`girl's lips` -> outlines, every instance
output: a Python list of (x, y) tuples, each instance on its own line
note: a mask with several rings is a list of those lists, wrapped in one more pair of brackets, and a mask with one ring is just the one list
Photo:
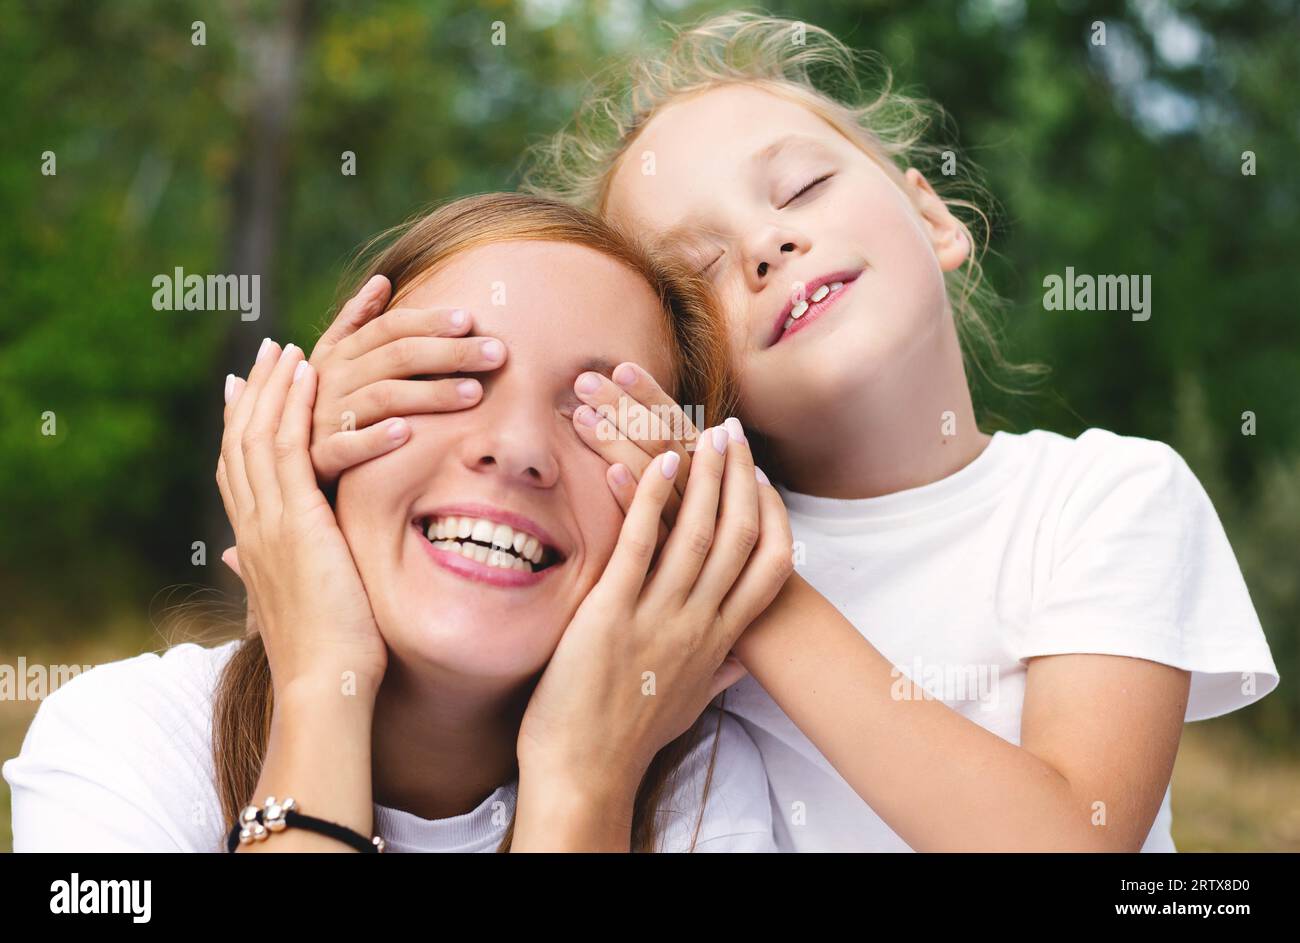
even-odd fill
[(528, 572), (493, 567), (445, 549), (436, 548), (417, 527), (412, 527), (414, 534), (437, 565), (461, 577), (472, 581), (505, 588), (527, 588), (538, 584), (552, 571), (559, 568), (564, 563), (556, 563), (540, 571)]
[(774, 342), (773, 346), (788, 337), (798, 332), (817, 319), (827, 310), (834, 306), (856, 283), (859, 279), (860, 275), (842, 281), (842, 287), (838, 290), (830, 293), (819, 302), (810, 302), (807, 311), (787, 329), (781, 331)]

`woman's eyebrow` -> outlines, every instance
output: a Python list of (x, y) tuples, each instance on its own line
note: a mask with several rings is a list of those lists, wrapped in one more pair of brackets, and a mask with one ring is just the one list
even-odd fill
[(577, 368), (577, 373), (589, 371), (593, 371), (607, 376), (611, 375), (618, 362), (611, 361), (602, 357), (591, 357), (579, 364)]

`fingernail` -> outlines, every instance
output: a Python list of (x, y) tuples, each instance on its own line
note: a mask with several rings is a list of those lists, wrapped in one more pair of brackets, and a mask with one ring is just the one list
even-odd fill
[(236, 377), (232, 374), (228, 374), (226, 380), (224, 390), (224, 401), (228, 404), (231, 400), (234, 392)]
[(728, 430), (722, 426), (718, 426), (713, 429), (711, 435), (712, 444), (717, 452), (721, 453), (725, 453), (727, 447), (728, 437)]
[(627, 467), (621, 464), (616, 464), (611, 467), (611, 475), (617, 484), (622, 485), (628, 484), (631, 480), (631, 476)]
[(593, 408), (584, 404), (575, 411), (575, 416), (581, 424), (590, 427), (595, 427), (598, 423), (600, 417)]
[(264, 339), (260, 348), (259, 349), (256, 360), (260, 361), (265, 357), (271, 348), (273, 344), (272, 340), (269, 337)]
[(755, 472), (756, 478), (760, 484), (769, 485), (770, 481), (762, 469), (755, 465)]
[(293, 382), (297, 382), (307, 370), (308, 366), (308, 360), (302, 360), (296, 365), (293, 376)]
[(661, 471), (665, 478), (671, 479), (675, 474), (680, 461), (680, 455), (674, 451), (667, 451), (663, 456), (661, 463)]
[(468, 322), (468, 313), (463, 309), (458, 308), (452, 311), (450, 317), (450, 321), (453, 327), (458, 328), (464, 327)]
[(282, 349), (280, 357), (283, 360), (291, 355), (292, 351), (296, 349), (295, 345), (293, 343), (289, 343)]
[(477, 397), (479, 389), (479, 385), (477, 381), (469, 379), (460, 381), (457, 385), (456, 388), (462, 399), (471, 400)]
[(395, 442), (405, 439), (409, 431), (409, 427), (405, 420), (401, 418), (393, 418), (387, 424), (385, 434), (388, 439)]
[(636, 379), (636, 371), (629, 365), (623, 364), (616, 369), (613, 375), (613, 380), (621, 386), (626, 387), (633, 385)]
[(483, 342), (481, 348), (484, 358), (491, 362), (497, 362), (503, 355), (503, 346), (498, 340), (490, 339)]
[(745, 439), (742, 425), (738, 419), (734, 417), (730, 417), (725, 420), (724, 424), (732, 440), (740, 442)]
[(599, 389), (600, 383), (600, 379), (598, 374), (587, 372), (580, 375), (577, 381), (576, 388), (578, 392), (590, 394)]

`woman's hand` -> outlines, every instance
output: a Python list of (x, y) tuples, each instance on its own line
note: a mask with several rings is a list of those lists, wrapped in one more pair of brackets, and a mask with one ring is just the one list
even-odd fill
[[(521, 848), (563, 845), (566, 835), (591, 835), (591, 816), (628, 825), (635, 791), (657, 751), (690, 728), (713, 698), (744, 675), (744, 669), (728, 652), (749, 623), (768, 606), (792, 571), (790, 528), (780, 497), (756, 469), (737, 420), (707, 431), (694, 457), (677, 520), (649, 574), (663, 510), (681, 472), (679, 452), (670, 449), (650, 462), (634, 491), (616, 547), (604, 573), (566, 629), (527, 706), (519, 735), (520, 797), (515, 839)], [(609, 835), (609, 846), (626, 848), (626, 834)], [(628, 472), (618, 463), (610, 469), (616, 479)]]
[(477, 404), (483, 391), (479, 381), (464, 376), (433, 380), (412, 378), (495, 370), (505, 362), (506, 348), (499, 340), (481, 336), (465, 337), (473, 322), (467, 310), (446, 308), (424, 309), (399, 308), (383, 311), (392, 291), (387, 278), (376, 274), (348, 302), (314, 347), (309, 361), (320, 377), (313, 417), (311, 459), (322, 487), (332, 485), (344, 469), (388, 452), (406, 442), (410, 427), (393, 417), (461, 410)]
[[(575, 391), (585, 405), (574, 412), (574, 426), (584, 442), (611, 465), (611, 475), (606, 480), (625, 513), (629, 510), (636, 485), (653, 458), (667, 451), (676, 452), (685, 466), (665, 504), (663, 517), (666, 525), (673, 526), (687, 484), (692, 452), (699, 441), (700, 434), (680, 407), (658, 384), (648, 372), (633, 363), (624, 362), (612, 372), (613, 381), (595, 372), (584, 373), (575, 380)], [(621, 463), (631, 471), (631, 479), (617, 480), (612, 476), (612, 467)], [(639, 429), (645, 433), (640, 436), (634, 435)]]
[[(314, 347), (309, 360), (318, 377), (309, 454), (320, 486), (330, 489), (344, 470), (404, 445), (411, 429), (402, 416), (455, 411), (477, 405), (482, 393), (481, 383), (473, 378), (419, 379), (415, 377), (495, 370), (505, 362), (506, 348), (499, 340), (482, 336), (464, 337), (472, 327), (472, 316), (462, 309), (384, 309), (392, 291), (386, 277), (376, 274), (347, 302)], [(229, 547), (221, 558), (242, 579), (238, 550)], [(249, 632), (255, 630), (255, 618), (250, 609)]]
[(216, 478), (236, 538), (238, 571), (248, 593), (249, 607), (265, 647), (277, 695), (301, 681), (308, 686), (355, 680), (357, 690), (369, 695), (376, 692), (386, 670), (387, 653), (349, 549), (330, 506), (317, 483), (308, 454), (313, 402), (316, 395), (316, 373), (295, 345), (282, 350), (269, 339), (264, 342), (247, 382), (233, 376), (227, 379), (224, 433)]

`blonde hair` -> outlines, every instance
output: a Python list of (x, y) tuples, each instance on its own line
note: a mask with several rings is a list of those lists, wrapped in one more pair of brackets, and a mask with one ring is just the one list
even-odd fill
[[(614, 226), (574, 206), (524, 194), (495, 193), (468, 197), (446, 204), (376, 238), (363, 250), (362, 259), (390, 240), (343, 294), (346, 298), (377, 273), (391, 281), (395, 299), (418, 279), (465, 251), (492, 243), (533, 240), (567, 243), (591, 248), (626, 265), (649, 285), (660, 303), (673, 373), (670, 392), (680, 403), (699, 404), (712, 425), (734, 411), (735, 392), (721, 320), (710, 310), (710, 294), (703, 280), (672, 260), (652, 256)], [(273, 710), (272, 677), (260, 634), (247, 634), (222, 671), (214, 699), (213, 747), (218, 792), (227, 829), (234, 823), (241, 808), (251, 800), (263, 766)], [(672, 792), (682, 762), (702, 736), (702, 716), (692, 728), (659, 751), (640, 783), (634, 802), (631, 847), (632, 851), (654, 851), (661, 832), (656, 819), (664, 799)], [(720, 713), (690, 849), (695, 845), (716, 761), (721, 721)], [(509, 851), (514, 825), (513, 817), (498, 851)]]
[[(676, 30), (669, 46), (617, 64), (585, 100), (567, 127), (529, 150), (522, 187), (605, 214), (614, 176), (640, 132), (661, 109), (674, 101), (727, 85), (750, 85), (806, 106), (875, 161), (901, 189), (905, 185), (904, 168), (956, 158), (954, 149), (924, 142), (931, 122), (948, 123), (938, 104), (894, 91), (891, 71), (877, 56), (856, 52), (825, 29), (804, 22), (746, 12), (731, 12), (702, 20), (693, 26)], [(988, 246), (989, 219), (979, 202), (987, 199), (974, 167), (962, 161), (962, 175), (946, 176), (935, 192), (954, 213), (972, 248), (965, 265), (945, 277), (965, 360), (1001, 391), (1016, 392), (985, 370), (985, 354), (999, 372), (1033, 376), (1046, 370), (1039, 364), (1012, 364), (1001, 355), (993, 319), (1001, 299), (984, 283), (981, 259)], [(859, 69), (876, 77), (877, 92), (870, 94), (859, 75)]]

